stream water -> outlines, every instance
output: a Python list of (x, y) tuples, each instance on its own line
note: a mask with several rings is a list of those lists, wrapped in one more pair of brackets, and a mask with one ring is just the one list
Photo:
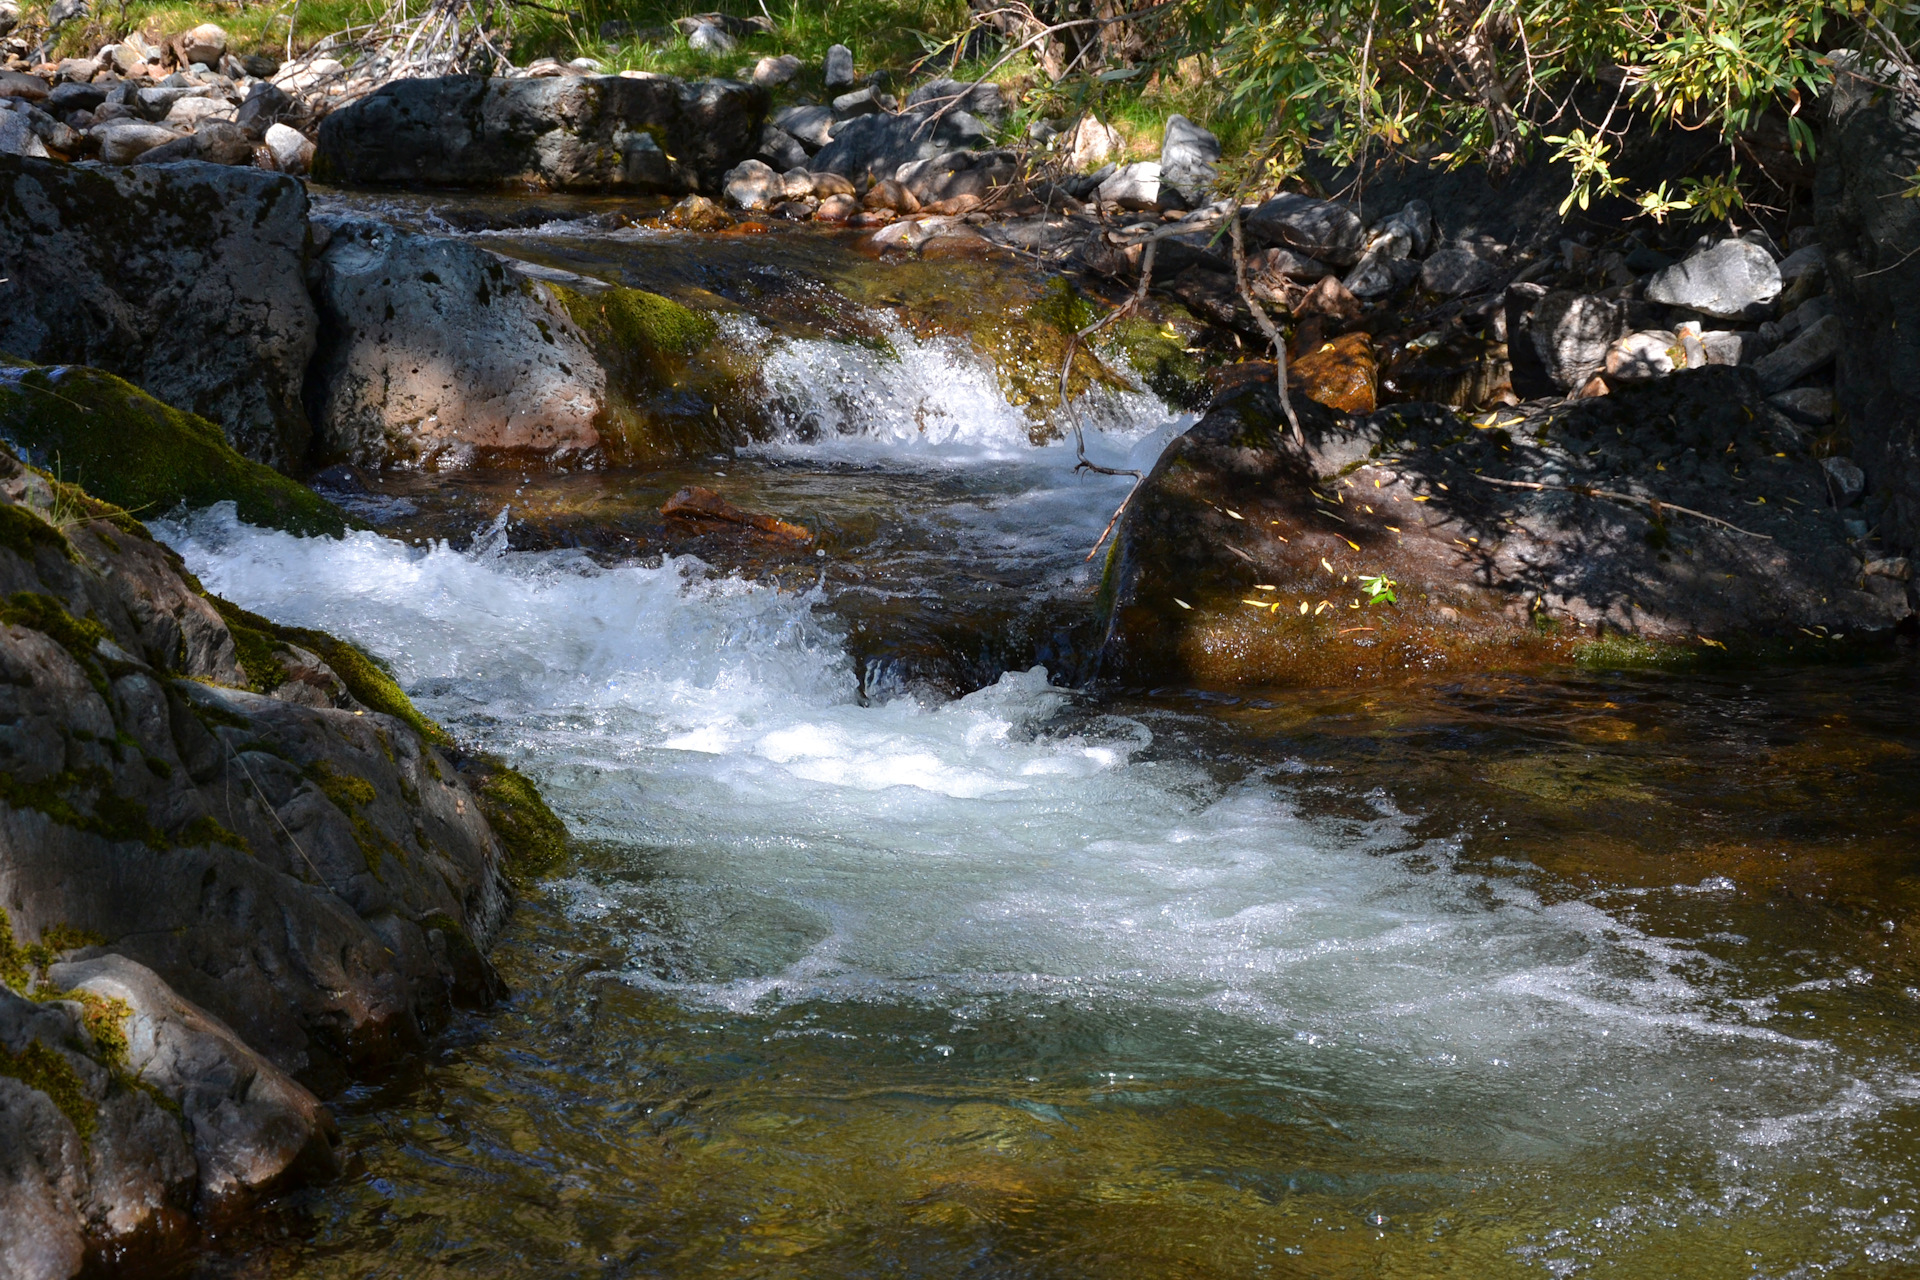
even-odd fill
[[(1094, 544), (1128, 481), (1074, 473), (1070, 448), (1044, 445), (966, 343), (895, 332), (888, 348), (770, 327), (766, 388), (787, 425), (764, 444), (647, 473), (394, 476), (363, 501), (386, 523), (337, 543), (247, 528), (219, 509), (157, 526), (211, 589), (278, 620), (339, 631), (386, 659), (428, 715), (531, 772), (579, 839), (578, 864), (526, 900), (495, 957), (516, 994), (498, 1010), (464, 1017), (425, 1061), (336, 1101), (352, 1163), (343, 1180), (290, 1198), (195, 1266), (205, 1275), (322, 1276), (1908, 1276), (1920, 1269), (1920, 864), (1920, 676), (1911, 660), (1687, 678), (1574, 671), (1231, 698), (1086, 688)], [(653, 511), (689, 481), (816, 528), (820, 550), (769, 559), (716, 543), (675, 543)], [(562, 231), (503, 240), (511, 250), (641, 283), (650, 262), (720, 272), (689, 238), (638, 233), (598, 240)], [(1098, 392), (1087, 401), (1095, 457), (1144, 465), (1186, 420), (1143, 392)], [(870, 269), (796, 238), (781, 270), (843, 280)]]

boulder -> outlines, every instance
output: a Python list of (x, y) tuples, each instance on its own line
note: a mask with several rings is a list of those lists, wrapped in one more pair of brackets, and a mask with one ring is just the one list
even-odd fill
[(282, 89), (268, 81), (256, 81), (235, 112), (235, 122), (245, 128), (261, 130), (294, 114), (293, 98)]
[(181, 161), (194, 160), (223, 165), (247, 165), (253, 161), (255, 142), (253, 136), (239, 126), (228, 121), (214, 119), (200, 125), (195, 131), (143, 153), (134, 163), (142, 165), (175, 163)]
[(470, 241), (406, 233), (369, 220), (337, 222), (317, 264), (321, 338), (312, 378), (317, 450), (326, 457), (377, 467), (393, 461), (459, 466), (491, 454), (561, 460), (589, 455), (603, 446), (598, 425), (607, 408), (607, 375), (553, 286), (527, 277)]
[(1902, 198), (1920, 155), (1920, 118), (1914, 111), (1916, 85), (1906, 83), (1886, 88), (1861, 74), (1838, 75), (1829, 93), (1827, 121), (1822, 135), (1815, 189), (1816, 218), (1837, 316), (1848, 339), (1836, 354), (1835, 385), (1836, 403), (1848, 422), (1852, 455), (1867, 477), (1875, 497), (1875, 523), (1890, 546), (1920, 548), (1920, 257), (1907, 257), (1920, 240), (1920, 201)]
[(99, 146), (101, 160), (109, 164), (129, 165), (148, 151), (171, 142), (180, 136), (178, 132), (160, 125), (129, 119), (117, 119), (95, 126), (89, 133)]
[(1865, 491), (1866, 479), (1864, 471), (1848, 457), (1831, 456), (1822, 460), (1823, 473), (1835, 507), (1845, 508), (1858, 501)]
[(1221, 146), (1216, 136), (1182, 115), (1174, 114), (1169, 117), (1165, 125), (1160, 163), (1160, 180), (1177, 190), (1189, 207), (1196, 207), (1210, 200), (1213, 186), (1218, 178), (1217, 164), (1221, 155)]
[(1423, 289), (1444, 297), (1455, 297), (1495, 289), (1502, 283), (1507, 273), (1491, 251), (1473, 242), (1455, 242), (1440, 247), (1421, 263), (1419, 281)]
[(582, 76), (524, 79), (455, 76), (395, 81), (327, 115), (320, 127), (314, 173), (332, 181), (498, 187), (536, 184), (555, 190), (622, 190), (677, 194), (717, 190), (723, 173), (755, 149), (768, 102), (765, 89), (726, 80), (681, 81), (668, 77)]
[(276, 122), (268, 126), (264, 132), (263, 142), (271, 151), (281, 171), (291, 174), (304, 174), (311, 166), (316, 148), (306, 136), (284, 124)]
[(315, 1097), (209, 1013), (179, 996), (153, 971), (119, 954), (52, 965), (47, 981), (59, 991), (82, 992), (124, 1008), (125, 1069), (178, 1107), (192, 1134), (199, 1201), (204, 1211), (265, 1195), (290, 1181), (326, 1176), (338, 1171), (333, 1149), (337, 1136), (333, 1121)]
[(832, 108), (816, 105), (798, 105), (785, 108), (775, 114), (773, 123), (805, 146), (816, 151), (826, 146), (831, 141), (834, 118)]
[(1282, 193), (1256, 206), (1244, 216), (1248, 234), (1265, 244), (1293, 248), (1336, 267), (1349, 267), (1358, 261), (1366, 240), (1365, 226), (1349, 206), (1293, 193)]
[(1831, 387), (1802, 387), (1779, 392), (1769, 397), (1768, 403), (1796, 422), (1811, 426), (1822, 426), (1831, 422), (1834, 416), (1835, 398)]
[(1688, 367), (1686, 356), (1678, 335), (1670, 331), (1640, 331), (1625, 335), (1613, 343), (1606, 352), (1602, 368), (1610, 382), (1633, 382), (1668, 376), (1676, 370)]
[(1159, 161), (1144, 161), (1121, 166), (1100, 184), (1095, 193), (1099, 202), (1119, 205), (1123, 208), (1142, 211), (1160, 209), (1169, 191), (1162, 186)]
[(830, 107), (835, 122), (878, 113), (885, 109), (879, 93), (872, 86), (835, 97)]
[(1561, 391), (1576, 391), (1585, 385), (1602, 367), (1613, 344), (1627, 333), (1628, 307), (1624, 302), (1561, 290), (1546, 293), (1532, 310), (1528, 332), (1533, 350), (1550, 382)]
[(787, 54), (776, 57), (763, 57), (755, 64), (752, 74), (753, 83), (769, 89), (791, 81), (803, 66), (798, 56)]
[(1753, 362), (1754, 371), (1768, 391), (1782, 391), (1834, 361), (1842, 350), (1844, 334), (1843, 323), (1838, 316), (1830, 315), (1819, 320), (1785, 345)]
[(836, 173), (854, 180), (893, 176), (902, 165), (956, 151), (984, 149), (990, 141), (983, 123), (964, 111), (955, 110), (933, 123), (930, 113), (914, 110), (892, 115), (868, 115), (833, 125), (832, 140), (813, 157), (812, 169)]
[(228, 39), (224, 30), (214, 23), (203, 23), (177, 37), (173, 45), (181, 63), (187, 67), (198, 63), (210, 68), (217, 68), (227, 51)]
[(33, 157), (44, 159), (48, 158), (48, 153), (43, 143), (33, 130), (28, 120), (23, 115), (10, 111), (0, 111), (0, 154)]
[(318, 325), (305, 278), (308, 234), (306, 193), (292, 178), (247, 168), (191, 165), (104, 169), (0, 157), (0, 255), (15, 283), (15, 304), (0, 315), (0, 350), (37, 362), (96, 365), (129, 379), (166, 402), (219, 423), (233, 446), (248, 457), (285, 469), (304, 464), (311, 433), (301, 395)]
[(738, 43), (735, 37), (720, 26), (709, 23), (695, 23), (686, 34), (687, 45), (691, 50), (713, 54), (726, 54), (734, 52)]
[(238, 108), (223, 99), (208, 97), (184, 97), (172, 104), (162, 122), (179, 130), (191, 131), (207, 120), (220, 120), (231, 121), (236, 118)]
[(799, 141), (773, 124), (763, 125), (758, 147), (753, 158), (779, 171), (807, 165), (810, 160), (809, 152)]
[[(1889, 631), (1908, 614), (1904, 589), (1861, 587), (1861, 562), (1826, 506), (1826, 478), (1791, 430), (1774, 428), (1754, 380), (1742, 370), (1714, 369), (1622, 387), (1610, 396), (1538, 407), (1500, 430), (1478, 430), (1438, 405), (1399, 404), (1370, 415), (1340, 415), (1297, 395), (1307, 448), (1294, 448), (1271, 381), (1240, 382), (1162, 453), (1120, 516), (1099, 594), (1104, 610), (1100, 676), (1123, 686), (1240, 689), (1377, 683), (1409, 670), (1479, 672), (1606, 658), (1594, 641), (1616, 631), (1675, 646), (1698, 647), (1702, 636), (1737, 649), (1749, 640), (1825, 650), (1799, 630), (1821, 626), (1850, 635)], [(1581, 485), (1691, 508), (1767, 537), (1751, 537), (1662, 508), (1564, 491)], [(1377, 574), (1392, 580), (1396, 602), (1371, 600), (1362, 580)], [(1756, 477), (1765, 475), (1767, 505), (1753, 504)]]
[(1090, 112), (1083, 116), (1073, 131), (1067, 164), (1074, 170), (1089, 170), (1104, 165), (1123, 150), (1123, 141), (1117, 130), (1103, 123)]
[[(8, 736), (0, 744), (0, 767), (21, 787), (0, 801), (0, 894), (21, 943), (65, 937), (83, 961), (113, 954), (139, 963), (282, 1071), (323, 1090), (417, 1050), (449, 1019), (454, 1002), (486, 1003), (500, 988), (484, 956), (508, 913), (507, 853), (482, 814), (484, 770), (459, 773), (434, 743), (445, 738), (363, 654), (322, 633), (282, 628), (204, 594), (171, 552), (92, 500), (75, 499), (84, 518), (53, 526), (54, 492), (40, 475), (17, 467), (0, 481), (0, 503), (16, 536), (0, 553), (0, 587), (17, 603), (0, 632)], [(155, 1026), (154, 1070), (173, 1053), (180, 1085), (205, 1090), (203, 1114), (227, 1134), (255, 1132), (264, 1146), (212, 1169), (230, 1187), (265, 1186), (314, 1147), (311, 1102), (269, 1077), (256, 1092), (244, 1077), (250, 1059), (231, 1045), (188, 1051)], [(209, 1029), (151, 988), (138, 1002), (195, 1040)], [(101, 638), (90, 648), (67, 639), (83, 617)]]
[(75, 111), (96, 109), (106, 100), (107, 94), (105, 87), (79, 80), (73, 80), (57, 84), (41, 106), (51, 114), (62, 118)]
[(1720, 318), (1758, 318), (1768, 313), (1769, 305), (1782, 291), (1781, 275), (1771, 255), (1763, 248), (1744, 240), (1726, 239), (1650, 276), (1644, 290), (1647, 300), (1696, 311)]
[[(1018, 174), (1018, 157), (1011, 151), (978, 152), (958, 151), (901, 166), (895, 179), (908, 189), (923, 207), (953, 205), (978, 206), (1001, 194)], [(960, 207), (940, 207), (933, 212), (963, 212)]]
[(845, 46), (837, 43), (829, 47), (824, 59), (824, 86), (831, 91), (853, 85), (855, 72), (852, 51)]
[(976, 84), (941, 77), (910, 92), (905, 106), (909, 109), (918, 108), (931, 112), (957, 102), (954, 109), (966, 111), (995, 129), (1003, 124), (1008, 113), (1008, 106), (999, 85), (991, 82)]
[(17, 98), (32, 102), (42, 101), (50, 95), (51, 87), (47, 81), (39, 76), (13, 70), (0, 70), (0, 98)]

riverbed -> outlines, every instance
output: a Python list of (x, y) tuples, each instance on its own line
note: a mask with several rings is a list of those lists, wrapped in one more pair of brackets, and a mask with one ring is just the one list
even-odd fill
[[(429, 716), (534, 776), (577, 839), (577, 862), (524, 900), (496, 958), (514, 996), (459, 1023), (422, 1062), (335, 1101), (351, 1162), (345, 1178), (287, 1199), (192, 1266), (201, 1274), (264, 1276), (1899, 1276), (1920, 1265), (1920, 1051), (1910, 1030), (1920, 1006), (1920, 671), (1909, 656), (1688, 676), (1568, 668), (1233, 695), (1106, 687), (1094, 667), (1097, 542), (1131, 481), (1078, 470), (1061, 424), (1010, 400), (993, 359), (929, 325), (908, 265), (870, 262), (813, 233), (746, 241), (561, 226), (481, 233), (505, 253), (661, 290), (724, 289), (750, 253), (769, 273), (722, 340), (761, 344), (761, 438), (654, 470), (392, 474), (351, 498), (376, 527), (335, 542), (249, 528), (221, 510), (155, 524), (210, 589), (279, 621), (342, 633), (385, 660)], [(1078, 406), (1096, 462), (1143, 469), (1192, 417), (1139, 386), (1092, 388)], [(796, 549), (674, 527), (657, 508), (685, 483), (809, 526), (816, 542)]]

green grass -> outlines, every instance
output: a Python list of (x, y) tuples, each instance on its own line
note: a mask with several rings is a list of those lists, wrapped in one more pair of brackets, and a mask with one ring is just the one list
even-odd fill
[[(97, 3), (90, 19), (64, 27), (55, 48), (55, 57), (84, 55), (135, 30), (152, 39), (163, 39), (209, 21), (222, 27), (228, 34), (230, 50), (240, 54), (263, 54), (285, 59), (290, 48), (299, 53), (328, 35), (368, 23), (385, 8), (378, 0), (303, 0), (253, 5), (145, 3), (137, 2), (125, 4)], [(23, 6), (23, 26), (35, 30), (44, 29), (48, 0), (34, 0)]]

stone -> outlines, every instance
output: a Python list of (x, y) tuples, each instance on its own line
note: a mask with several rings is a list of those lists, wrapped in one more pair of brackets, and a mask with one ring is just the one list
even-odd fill
[(1247, 260), (1250, 279), (1281, 279), (1314, 282), (1336, 274), (1332, 267), (1286, 248), (1272, 248), (1247, 254)]
[(122, 1002), (129, 1011), (122, 1029), (128, 1044), (126, 1065), (136, 1077), (178, 1106), (191, 1129), (200, 1203), (208, 1210), (253, 1199), (292, 1181), (324, 1177), (338, 1171), (333, 1147), (338, 1135), (332, 1120), (315, 1097), (210, 1014), (178, 995), (150, 969), (117, 954), (53, 965), (47, 977), (60, 990), (88, 992), (105, 1000)]
[(1816, 242), (1797, 249), (1779, 262), (1777, 269), (1784, 288), (1790, 288), (1798, 283), (1804, 276), (1816, 274), (1824, 279), (1826, 269), (1824, 248)]
[(1843, 344), (1843, 323), (1838, 315), (1827, 315), (1810, 326), (1789, 342), (1753, 363), (1752, 368), (1768, 392), (1785, 390), (1835, 360)]
[(1726, 239), (1650, 276), (1644, 290), (1647, 300), (1723, 318), (1757, 318), (1767, 313), (1769, 304), (1781, 293), (1782, 281), (1777, 265), (1766, 249), (1741, 239)]
[(835, 97), (831, 105), (833, 119), (837, 122), (881, 112), (883, 108), (878, 93), (872, 86)]
[(266, 127), (262, 140), (271, 151), (281, 171), (291, 174), (304, 174), (310, 167), (316, 151), (315, 145), (304, 134), (284, 124), (276, 122)]
[(1848, 457), (1832, 456), (1821, 460), (1821, 465), (1834, 505), (1841, 508), (1849, 507), (1863, 495), (1866, 485), (1866, 477), (1864, 471)]
[(965, 111), (995, 128), (1003, 124), (1008, 114), (1008, 106), (1000, 86), (992, 82), (977, 83), (963, 82), (948, 78), (939, 78), (919, 87), (910, 93), (905, 104), (908, 109), (916, 108), (930, 112), (945, 108), (951, 103), (957, 103), (954, 109)]
[(884, 179), (874, 184), (862, 199), (862, 206), (869, 210), (887, 210), (903, 214), (914, 214), (920, 212), (919, 200), (904, 185), (893, 179)]
[(1168, 117), (1165, 127), (1160, 162), (1160, 180), (1178, 191), (1190, 207), (1196, 207), (1211, 199), (1213, 186), (1218, 178), (1217, 165), (1221, 155), (1220, 142), (1214, 134), (1179, 113)]
[(1337, 276), (1330, 274), (1317, 282), (1307, 293), (1295, 309), (1295, 316), (1303, 320), (1315, 317), (1340, 324), (1356, 322), (1364, 314), (1360, 301), (1346, 289)]
[(235, 106), (221, 99), (209, 97), (188, 97), (176, 101), (169, 109), (163, 122), (175, 128), (191, 131), (207, 120), (233, 120), (238, 112)]
[(1670, 331), (1641, 331), (1627, 334), (1614, 342), (1607, 351), (1601, 368), (1610, 382), (1642, 381), (1667, 376), (1676, 370), (1687, 368), (1686, 356), (1678, 335)]
[(43, 104), (44, 109), (57, 117), (63, 117), (69, 113), (82, 110), (90, 111), (105, 103), (107, 90), (102, 86), (77, 80), (56, 85)]
[(1424, 201), (1414, 200), (1376, 226), (1368, 237), (1362, 256), (1345, 279), (1348, 289), (1359, 297), (1380, 297), (1397, 291), (1419, 277), (1421, 269), (1410, 260), (1426, 252), (1431, 243), (1433, 228), (1431, 210)]
[[(305, 462), (311, 432), (301, 397), (318, 327), (306, 280), (308, 197), (295, 179), (247, 168), (196, 166), (79, 167), (26, 159), (0, 160), (0, 255), (17, 287), (16, 303), (0, 315), (0, 350), (37, 362), (95, 365), (127, 378), (168, 403), (216, 422), (241, 454), (283, 469)], [(151, 129), (170, 141), (174, 134), (143, 123), (96, 131), (105, 152), (125, 132)]]
[(210, 67), (217, 66), (227, 51), (228, 37), (222, 28), (212, 23), (202, 23), (176, 38), (174, 47), (183, 65), (204, 64)]
[(931, 115), (916, 109), (895, 114), (868, 115), (834, 124), (832, 140), (812, 158), (812, 169), (836, 173), (851, 179), (890, 177), (904, 164), (962, 150), (981, 150), (990, 145), (989, 133), (978, 119), (958, 109), (931, 123)]
[(35, 157), (44, 159), (49, 156), (44, 145), (24, 116), (10, 111), (0, 111), (0, 154)]
[(1158, 161), (1144, 161), (1121, 166), (1097, 188), (1096, 197), (1101, 203), (1118, 204), (1123, 208), (1135, 210), (1154, 210), (1160, 207), (1162, 189), (1160, 165)]
[(1502, 284), (1507, 273), (1491, 253), (1470, 242), (1454, 242), (1438, 248), (1421, 264), (1419, 280), (1421, 288), (1444, 297), (1455, 297), (1495, 289)]
[(513, 80), (472, 76), (396, 80), (327, 115), (319, 129), (314, 174), (330, 181), (494, 187), (532, 183), (556, 190), (644, 191), (671, 194), (719, 190), (723, 173), (755, 150), (767, 105), (766, 89), (725, 80), (681, 81), (666, 77), (640, 79), (621, 76)]
[(51, 95), (51, 87), (47, 81), (38, 76), (16, 71), (0, 70), (0, 98), (17, 98), (32, 102), (41, 102)]
[(1067, 163), (1074, 170), (1087, 170), (1100, 167), (1122, 151), (1124, 144), (1117, 130), (1103, 123), (1090, 111), (1081, 118), (1072, 135)]
[(1314, 349), (1289, 361), (1288, 381), (1308, 398), (1339, 412), (1359, 414), (1372, 413), (1376, 405), (1378, 369), (1369, 334), (1350, 333), (1322, 343)]
[(1543, 296), (1532, 311), (1529, 331), (1532, 347), (1552, 385), (1565, 392), (1583, 387), (1603, 365), (1610, 347), (1627, 332), (1628, 308), (1622, 301), (1564, 291), (1552, 291)]
[(1794, 421), (1807, 426), (1821, 426), (1829, 424), (1834, 419), (1835, 399), (1832, 389), (1825, 387), (1802, 387), (1776, 393), (1768, 398), (1768, 403)]
[(821, 171), (811, 171), (809, 175), (812, 192), (815, 196), (825, 198), (838, 195), (857, 196), (857, 189), (853, 183), (840, 175)]
[(217, 119), (203, 124), (194, 132), (143, 153), (134, 163), (142, 165), (174, 163), (185, 160), (194, 160), (223, 165), (247, 165), (253, 161), (255, 142), (250, 134), (231, 122)]
[(799, 105), (782, 109), (773, 116), (773, 124), (792, 136), (805, 146), (816, 151), (825, 146), (831, 141), (834, 118), (831, 107), (812, 105)]
[(1243, 216), (1248, 234), (1268, 245), (1290, 247), (1339, 268), (1349, 267), (1359, 260), (1366, 238), (1364, 225), (1358, 215), (1345, 205), (1293, 193), (1283, 193), (1261, 203)]
[(245, 128), (258, 131), (264, 130), (276, 122), (282, 122), (294, 114), (295, 106), (292, 97), (284, 90), (268, 81), (257, 81), (250, 89), (236, 111), (234, 121)]
[(0, 36), (4, 36), (14, 30), (19, 24), (21, 13), (19, 0), (0, 0)]
[(1876, 558), (1865, 561), (1862, 567), (1862, 572), (1865, 577), (1882, 577), (1901, 582), (1910, 581), (1912, 574), (1910, 561), (1906, 556)]
[[(958, 151), (901, 166), (894, 176), (925, 208), (956, 201), (967, 202), (971, 208), (985, 203), (1002, 193), (1018, 174), (1018, 157), (1011, 151), (976, 152)], [(960, 212), (964, 210), (942, 207), (933, 212)]]
[(703, 196), (691, 195), (684, 198), (669, 209), (663, 217), (668, 224), (685, 230), (704, 231), (714, 231), (732, 225), (733, 220), (717, 203)]
[(814, 536), (806, 527), (782, 520), (769, 514), (742, 509), (724, 498), (712, 489), (701, 486), (686, 486), (675, 492), (660, 509), (663, 517), (741, 525), (778, 540), (802, 543), (811, 542)]
[(525, 276), (470, 241), (404, 233), (378, 223), (354, 220), (337, 223), (317, 265), (322, 334), (314, 365), (314, 429), (321, 454), (374, 468), (392, 462), (456, 464), (478, 452), (550, 459), (576, 458), (602, 446), (598, 424), (607, 407), (607, 377), (587, 339), (551, 285)]
[(713, 54), (728, 54), (734, 52), (738, 43), (735, 37), (721, 27), (706, 23), (698, 23), (686, 35), (688, 47), (693, 50)]
[(793, 168), (806, 166), (810, 159), (809, 152), (799, 141), (770, 123), (763, 126), (758, 147), (753, 158), (778, 171), (785, 171)]
[(1748, 331), (1708, 330), (1698, 332), (1697, 339), (1705, 364), (1734, 366), (1755, 363), (1768, 348), (1760, 335)]
[(298, 96), (309, 95), (344, 82), (347, 68), (339, 60), (316, 53), (284, 63), (271, 78), (271, 82), (288, 93)]
[(788, 54), (775, 57), (761, 57), (753, 67), (752, 80), (757, 85), (769, 88), (780, 86), (792, 80), (802, 67), (801, 60), (796, 56)]
[(749, 159), (729, 170), (723, 180), (723, 191), (728, 201), (736, 207), (751, 210), (763, 210), (779, 199), (785, 199), (784, 183), (781, 175), (760, 160)]
[(828, 90), (842, 89), (854, 83), (854, 62), (851, 50), (841, 44), (833, 44), (827, 51), (824, 62), (824, 83)]
[(861, 207), (859, 202), (852, 194), (835, 194), (823, 199), (814, 216), (816, 220), (827, 222), (846, 222), (857, 214)]

